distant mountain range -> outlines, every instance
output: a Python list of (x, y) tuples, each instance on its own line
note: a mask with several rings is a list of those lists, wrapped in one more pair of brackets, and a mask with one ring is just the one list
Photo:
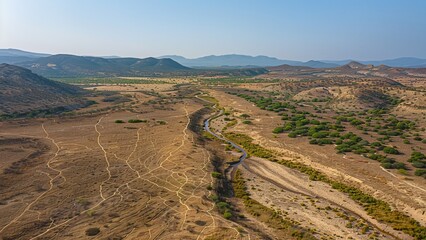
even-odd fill
[(284, 65), (284, 64), (294, 66), (304, 66), (318, 68), (330, 68), (335, 67), (340, 65), (333, 63), (328, 63), (316, 61), (311, 60), (311, 61), (306, 62), (287, 60), (283, 60), (272, 57), (264, 56), (254, 56), (243, 55), (231, 54), (229, 55), (222, 55), (218, 56), (214, 55), (191, 59), (186, 58), (181, 56), (172, 55), (168, 55), (159, 57), (160, 58), (169, 58), (183, 65), (191, 67), (200, 68), (208, 67), (210, 68), (217, 67), (215, 68), (228, 67), (262, 67)]
[(350, 62), (341, 66), (333, 68), (315, 68), (303, 66), (297, 66), (283, 65), (271, 67), (266, 67), (269, 71), (267, 76), (270, 78), (278, 78), (285, 79), (289, 78), (294, 79), (305, 79), (308, 75), (310, 80), (317, 79), (331, 79), (339, 81), (337, 79), (358, 81), (355, 79), (375, 79), (375, 81), (379, 81), (386, 85), (400, 85), (408, 82), (413, 85), (413, 78), (425, 79), (426, 75), (426, 68), (413, 68), (393, 67), (382, 65), (363, 64), (355, 61)]
[[(392, 67), (416, 68), (426, 68), (426, 59), (417, 58), (411, 57), (402, 57), (400, 58), (392, 59), (377, 61), (355, 61), (357, 62), (368, 65), (373, 65), (375, 66), (384, 65)], [(344, 65), (354, 61), (354, 60), (331, 61), (328, 60), (321, 60), (321, 62), (336, 64), (340, 65)]]
[[(170, 59), (183, 66), (179, 66), (174, 63), (168, 62), (159, 62), (157, 66), (151, 70), (172, 71), (180, 69), (184, 66), (195, 68), (217, 68), (221, 69), (238, 68), (247, 68), (266, 67), (283, 65), (298, 66), (302, 66), (316, 68), (331, 68), (344, 65), (355, 60), (313, 60), (305, 62), (300, 61), (286, 60), (265, 56), (253, 56), (233, 54), (215, 56), (214, 55), (191, 59), (175, 55), (168, 55), (159, 57), (159, 59)], [(0, 63), (4, 63), (15, 64), (27, 67), (29, 62), (33, 62), (36, 64), (39, 59), (57, 56), (56, 59), (66, 56), (73, 56), (62, 54), (56, 55), (28, 52), (16, 49), (0, 49)], [(385, 65), (393, 67), (418, 68), (426, 68), (426, 59), (407, 57), (391, 59), (377, 61), (356, 61), (364, 64), (381, 65)], [(74, 56), (87, 59), (80, 59), (84, 62), (91, 61), (96, 69), (101, 66), (108, 67), (107, 63), (101, 63), (103, 58), (113, 65), (125, 62), (131, 65), (140, 60), (145, 59), (131, 58), (124, 58), (116, 56), (94, 57), (78, 56)], [(136, 72), (142, 70), (135, 66), (126, 66)], [(153, 58), (144, 58), (149, 60), (151, 64), (154, 62)], [(41, 61), (46, 64), (46, 59)], [(119, 66), (108, 66), (117, 68)], [(33, 70), (37, 73), (37, 68)], [(105, 69), (101, 68), (102, 73)]]
[[(265, 56), (259, 56), (253, 57), (253, 56), (230, 54), (232, 55), (224, 55), (216, 56), (214, 55), (191, 59), (189, 59), (181, 56), (171, 55), (162, 56), (158, 58), (169, 58), (183, 65), (191, 67), (237, 67), (252, 66), (263, 67), (284, 65), (309, 67), (316, 68), (331, 68), (344, 65), (355, 60), (344, 60), (340, 61), (322, 60), (317, 61), (313, 60), (305, 62), (300, 61), (286, 60)], [(363, 64), (381, 65), (385, 65), (393, 67), (418, 68), (426, 67), (426, 59), (406, 57), (400, 58), (377, 61), (356, 61)]]
[(252, 76), (268, 72), (265, 68), (241, 68), (205, 69), (196, 69), (186, 67), (169, 58), (165, 58), (159, 59), (150, 57), (142, 59), (136, 58), (109, 58), (69, 55), (66, 54), (59, 54), (40, 57), (39, 58), (33, 57), (28, 61), (18, 62), (12, 64), (29, 69), (35, 73), (48, 78), (57, 77), (55, 78), (68, 77), (103, 77), (126, 76), (166, 76), (197, 75), (214, 76), (218, 75), (237, 76)]

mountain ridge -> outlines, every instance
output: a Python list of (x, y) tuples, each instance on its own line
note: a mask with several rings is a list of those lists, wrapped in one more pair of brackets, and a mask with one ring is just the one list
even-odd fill
[[(293, 66), (306, 66), (316, 68), (328, 68), (342, 66), (352, 61), (356, 61), (360, 63), (368, 65), (369, 64), (376, 66), (381, 65), (386, 65), (391, 67), (422, 68), (426, 67), (426, 59), (415, 57), (403, 57), (391, 59), (377, 60), (355, 60), (351, 59), (341, 60), (313, 60), (305, 61), (285, 60), (274, 57), (265, 56), (263, 55), (253, 56), (238, 54), (227, 54), (223, 55), (211, 55), (194, 58), (188, 58), (178, 55), (166, 55), (158, 57), (160, 59), (165, 58), (169, 58), (184, 66), (199, 68), (218, 68), (225, 67), (229, 68), (234, 67), (238, 68), (259, 67), (268, 67), (286, 64)], [(19, 64), (37, 59), (38, 58), (52, 56), (51, 54), (37, 53), (9, 48), (11, 49), (0, 49), (0, 63)], [(107, 59), (128, 58), (130, 57), (110, 56), (103, 56), (99, 58)], [(93, 56), (83, 56), (86, 57), (95, 57)], [(58, 56), (62, 54), (54, 54)]]
[[(311, 60), (304, 62), (302, 61), (286, 60), (261, 55), (257, 56), (242, 55), (236, 54), (227, 54), (225, 55), (212, 55), (196, 58), (187, 58), (177, 55), (167, 55), (161, 56), (158, 58), (168, 57), (186, 66), (193, 67), (211, 67), (232, 66), (237, 67), (250, 66), (269, 67), (278, 66), (286, 64), (292, 66), (303, 66), (317, 68), (331, 68), (345, 65), (353, 61), (361, 63), (361, 64), (378, 66), (379, 65), (385, 65), (393, 67), (417, 68), (426, 66), (426, 59), (411, 57), (403, 57), (391, 59), (369, 61), (348, 59), (346, 60)], [(243, 59), (230, 64), (229, 59), (234, 59), (238, 57)], [(210, 62), (205, 62), (207, 58)], [(257, 63), (256, 60), (260, 60)]]
[(189, 71), (190, 69), (170, 59), (158, 59), (150, 57), (142, 59), (138, 58), (113, 58), (89, 57), (66, 54), (57, 54), (25, 62), (17, 63), (18, 66), (24, 67), (44, 76), (49, 77), (91, 76), (113, 76), (117, 75), (126, 76), (131, 76), (143, 73), (158, 73), (184, 71)]
[(222, 66), (233, 67), (256, 66), (260, 67), (277, 66), (285, 64), (295, 66), (323, 67), (327, 68), (330, 67), (335, 67), (339, 65), (331, 63), (324, 63), (317, 61), (311, 60), (307, 62), (296, 61), (290, 60), (283, 60), (273, 57), (266, 56), (262, 55), (254, 56), (235, 54), (227, 54), (225, 55), (213, 55), (205, 56), (197, 58), (190, 59), (182, 56), (176, 55), (168, 55), (158, 57), (160, 58), (170, 58), (177, 62), (181, 63), (183, 65), (191, 67), (224, 67)]
[(17, 63), (26, 61), (30, 61), (38, 58), (50, 56), (49, 54), (39, 53), (30, 52), (17, 49), (10, 48), (8, 49), (0, 49), (0, 63), (14, 64)]

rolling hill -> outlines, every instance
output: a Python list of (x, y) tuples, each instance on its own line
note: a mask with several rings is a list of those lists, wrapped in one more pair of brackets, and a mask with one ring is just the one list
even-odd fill
[[(364, 64), (375, 65), (373, 66), (386, 65), (392, 67), (416, 68), (421, 68), (426, 66), (426, 59), (417, 58), (411, 57), (400, 57), (402, 58), (389, 59), (373, 61), (355, 61)], [(339, 65), (345, 65), (355, 60), (342, 60), (338, 61), (326, 60), (319, 60), (322, 62), (329, 63), (333, 63)]]
[(40, 58), (26, 62), (19, 63), (18, 65), (29, 69), (38, 74), (48, 77), (65, 77), (88, 76), (119, 76), (154, 75), (171, 72), (185, 72), (192, 70), (170, 59), (165, 59), (147, 58), (143, 59), (133, 58), (112, 58), (110, 59), (98, 57), (88, 57), (62, 54)]
[(0, 49), (0, 63), (7, 63), (12, 64), (20, 62), (29, 61), (43, 57), (51, 56), (48, 54), (36, 53), (24, 51), (16, 49)]
[(0, 116), (5, 115), (14, 117), (19, 116), (35, 114), (44, 111), (49, 113), (75, 109), (87, 105), (87, 101), (81, 98), (86, 92), (78, 87), (53, 81), (35, 74), (24, 68), (7, 64), (0, 64)]
[(329, 79), (342, 78), (348, 80), (355, 81), (355, 79), (374, 79), (383, 83), (386, 82), (391, 85), (398, 84), (406, 84), (411, 85), (417, 81), (423, 81), (426, 75), (426, 68), (410, 68), (392, 67), (384, 65), (375, 66), (370, 64), (368, 65), (353, 61), (352, 61), (344, 65), (333, 68), (315, 68), (296, 66), (284, 65), (266, 68), (270, 71), (269, 72), (267, 77), (286, 78), (292, 77), (300, 79), (309, 77), (311, 79)]

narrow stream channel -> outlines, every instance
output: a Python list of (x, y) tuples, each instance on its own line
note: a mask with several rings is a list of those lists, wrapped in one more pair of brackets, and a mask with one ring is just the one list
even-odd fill
[(230, 144), (235, 148), (242, 152), (242, 154), (239, 158), (238, 162), (231, 164), (231, 167), (235, 168), (241, 164), (246, 159), (248, 155), (246, 151), (241, 147), (235, 143), (226, 138), (222, 136), (217, 134), (210, 130), (210, 122), (211, 120), (220, 116), (223, 114), (223, 110), (222, 109), (219, 113), (211, 117), (204, 121), (204, 128), (207, 132), (211, 134), (217, 138), (226, 142)]

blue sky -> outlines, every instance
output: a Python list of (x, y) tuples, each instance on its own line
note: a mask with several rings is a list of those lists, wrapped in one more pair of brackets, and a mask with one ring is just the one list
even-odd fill
[(426, 1), (418, 0), (256, 0), (87, 0), (0, 0), (0, 48), (17, 48), (30, 51), (102, 56), (112, 55), (142, 57), (175, 54), (190, 57), (236, 53), (251, 55), (266, 55), (286, 59), (303, 60), (318, 59), (346, 59), (373, 60), (409, 56), (426, 58)]

